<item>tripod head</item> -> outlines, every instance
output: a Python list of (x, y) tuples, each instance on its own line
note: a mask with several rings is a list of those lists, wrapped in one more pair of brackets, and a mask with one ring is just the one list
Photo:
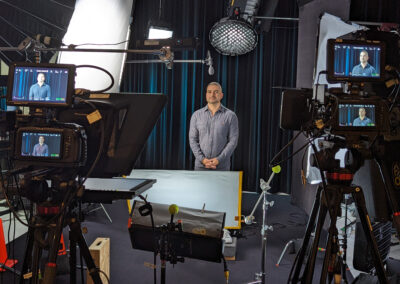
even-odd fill
[[(371, 152), (361, 148), (357, 149), (348, 147), (348, 145), (345, 140), (328, 137), (324, 140), (318, 141), (319, 151), (313, 144), (314, 154), (311, 158), (310, 165), (319, 168), (321, 172), (325, 172), (325, 176), (330, 184), (339, 184), (350, 185), (353, 179), (354, 174), (363, 166), (365, 159), (371, 157)], [(344, 157), (344, 167), (340, 167), (340, 160), (335, 157), (340, 149), (348, 149)]]

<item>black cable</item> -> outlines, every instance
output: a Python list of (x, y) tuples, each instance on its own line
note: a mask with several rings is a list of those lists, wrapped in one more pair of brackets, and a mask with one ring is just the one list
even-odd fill
[[(303, 149), (309, 145), (310, 141), (307, 142), (303, 145), (297, 150), (286, 158), (278, 162), (272, 163), (283, 151), (285, 149), (290, 145), (289, 143), (293, 144), (292, 143), (295, 141), (293, 140), (294, 141), (290, 141), (287, 145), (285, 145), (283, 149), (276, 155), (275, 156), (271, 161), (269, 166), (271, 167), (271, 168), (281, 164), (291, 159), (298, 153), (303, 150)], [(298, 135), (297, 134), (295, 138), (299, 137), (297, 136), (303, 132), (301, 132), (299, 131)], [(312, 137), (312, 141), (316, 139), (317, 137), (313, 138)]]
[(114, 83), (114, 78), (112, 74), (110, 72), (103, 68), (98, 66), (92, 65), (79, 65), (75, 67), (77, 68), (75, 69), (82, 68), (91, 68), (100, 70), (107, 74), (110, 78), (111, 79), (111, 83), (107, 88), (100, 90), (92, 91), (90, 92), (96, 93), (100, 93), (105, 92), (113, 87)]
[(98, 272), (102, 274), (103, 274), (106, 279), (108, 284), (110, 284), (110, 280), (106, 273), (103, 271), (99, 269), (97, 269)]
[[(21, 202), (22, 207), (26, 220), (29, 220), (28, 217), (25, 206), (22, 199), (20, 195), (18, 194), (20, 204)], [(17, 175), (13, 175), (14, 177), (15, 186), (18, 193), (20, 192), (19, 183), (17, 177)], [(8, 169), (12, 169), (13, 167), (10, 157), (7, 156), (8, 165)]]
[[(102, 118), (100, 121), (101, 136), (100, 140), (100, 144), (98, 152), (94, 161), (92, 164), (91, 168), (90, 168), (81, 184), (83, 184), (93, 171), (101, 156), (104, 145), (105, 135), (105, 130), (104, 121)], [(98, 111), (97, 107), (92, 103), (91, 102), (81, 98), (77, 97), (78, 100), (89, 105), (90, 106), (96, 111)]]
[(284, 151), (291, 145), (292, 145), (297, 138), (301, 133), (301, 131), (299, 131), (283, 148), (273, 157), (269, 164), (270, 168), (271, 168), (281, 163), (276, 163), (275, 161), (283, 152)]
[(389, 113), (391, 112), (396, 102), (397, 98), (398, 95), (400, 90), (400, 85), (397, 89), (397, 91), (395, 95), (392, 103), (389, 109)]

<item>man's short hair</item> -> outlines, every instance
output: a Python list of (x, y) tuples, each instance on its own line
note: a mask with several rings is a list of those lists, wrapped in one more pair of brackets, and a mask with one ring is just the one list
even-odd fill
[(210, 85), (214, 85), (218, 87), (219, 87), (219, 88), (221, 91), (222, 93), (222, 86), (217, 82), (210, 82), (207, 86), (206, 91)]
[(41, 72), (40, 71), (37, 75), (38, 78), (41, 73), (45, 78), (45, 73)]
[(362, 53), (366, 53), (368, 56), (368, 54), (367, 50), (363, 50), (359, 53), (361, 54)]

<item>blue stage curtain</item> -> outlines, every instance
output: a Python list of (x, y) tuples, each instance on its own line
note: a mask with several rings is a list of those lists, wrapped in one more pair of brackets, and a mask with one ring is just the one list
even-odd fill
[(5, 97), (7, 92), (7, 88), (5, 87), (0, 87), (0, 96), (2, 96), (1, 100), (0, 101), (0, 109), (2, 110), (6, 110), (7, 106), (6, 105), (6, 101)]
[[(262, 32), (256, 49), (248, 54), (236, 57), (223, 56), (217, 53), (209, 44), (208, 33), (213, 24), (226, 15), (226, 1), (197, 0), (182, 0), (178, 1), (163, 1), (162, 17), (173, 24), (175, 38), (198, 37), (202, 43), (199, 48), (193, 51), (175, 52), (175, 59), (205, 59), (207, 50), (210, 50), (214, 61), (215, 75), (208, 75), (208, 67), (201, 64), (175, 63), (171, 71), (162, 64), (126, 64), (121, 89), (127, 92), (163, 93), (168, 95), (169, 101), (151, 135), (135, 167), (149, 169), (167, 169), (186, 170), (193, 169), (194, 157), (188, 144), (188, 134), (190, 118), (193, 112), (205, 105), (205, 87), (211, 81), (220, 81), (224, 93), (223, 104), (237, 114), (239, 120), (240, 134), (238, 146), (232, 158), (232, 170), (244, 170), (243, 190), (258, 191), (260, 177), (267, 179), (271, 172), (268, 167), (269, 161), (292, 137), (292, 132), (281, 130), (279, 126), (280, 116), (280, 98), (283, 87), (295, 87), (297, 52), (297, 22), (293, 21), (285, 22), (273, 21), (270, 31)], [(137, 1), (133, 18), (131, 41), (144, 37), (148, 19), (152, 16), (158, 17), (158, 1)], [(290, 192), (291, 174), (291, 161), (283, 164), (281, 173), (274, 182), (272, 191)], [(279, 1), (276, 16), (297, 17), (298, 10), (295, 0)], [(149, 59), (149, 56), (131, 55), (127, 59)], [(291, 149), (283, 154), (287, 155), (291, 153)]]

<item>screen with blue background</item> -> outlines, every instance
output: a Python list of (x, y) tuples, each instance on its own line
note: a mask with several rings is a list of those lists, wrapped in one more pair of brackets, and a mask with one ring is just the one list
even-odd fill
[[(51, 103), (59, 103), (64, 104), (66, 101), (68, 82), (69, 70), (65, 68), (54, 68), (32, 67), (15, 67), (12, 95), (12, 101), (17, 102), (28, 102), (41, 101)], [(39, 73), (43, 73), (45, 77), (45, 85), (48, 85), (46, 93), (50, 95), (45, 99), (30, 98), (29, 96), (31, 88), (39, 88), (37, 80)]]
[[(21, 147), (21, 156), (37, 156), (53, 158), (60, 158), (61, 148), (61, 133), (47, 133), (27, 132), (23, 132), (21, 142), (22, 140)], [(44, 142), (47, 146), (47, 155), (37, 155), (33, 154), (34, 148), (36, 144), (39, 144), (39, 139), (40, 135), (44, 137)]]
[[(344, 43), (335, 43), (334, 48), (334, 76), (339, 77), (357, 77), (378, 78), (380, 77), (381, 51), (381, 47), (374, 45), (359, 45)], [(354, 67), (360, 64), (360, 54), (364, 49), (368, 54), (369, 59), (368, 60), (369, 65), (376, 71), (357, 75), (352, 73)]]
[[(376, 122), (375, 119), (375, 105), (365, 104), (339, 104), (339, 126), (350, 127), (354, 126), (357, 127), (374, 127)], [(359, 120), (359, 114), (360, 108), (365, 108), (365, 117), (363, 120), (364, 123), (357, 122), (355, 123), (356, 119)], [(368, 121), (365, 119), (369, 119)]]

